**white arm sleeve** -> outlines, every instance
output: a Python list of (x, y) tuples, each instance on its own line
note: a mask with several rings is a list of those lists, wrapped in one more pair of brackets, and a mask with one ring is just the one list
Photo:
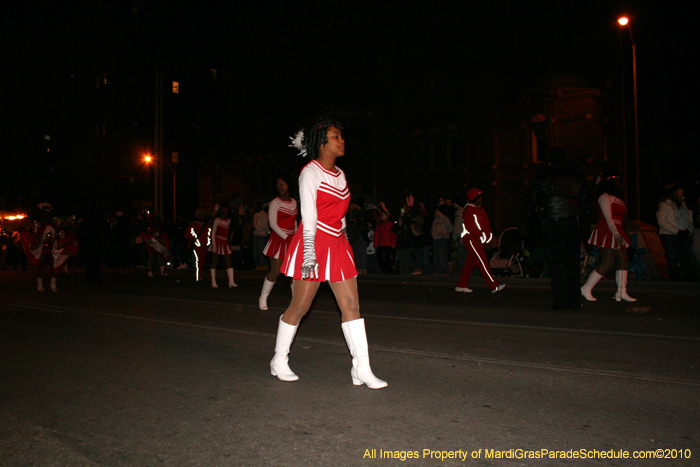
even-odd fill
[(302, 170), (299, 180), (300, 209), (302, 217), (303, 231), (305, 235), (310, 234), (314, 239), (316, 232), (318, 215), (316, 205), (317, 193), (320, 183), (314, 171), (310, 169)]
[(617, 229), (612, 217), (612, 210), (611, 208), (613, 200), (612, 196), (604, 193), (599, 197), (598, 202), (605, 219), (607, 225), (614, 237), (619, 237), (621, 236)]
[(269, 207), (269, 225), (272, 230), (283, 239), (287, 238), (288, 234), (281, 230), (277, 223), (277, 217), (279, 209), (279, 202), (277, 198), (276, 198), (270, 202)]

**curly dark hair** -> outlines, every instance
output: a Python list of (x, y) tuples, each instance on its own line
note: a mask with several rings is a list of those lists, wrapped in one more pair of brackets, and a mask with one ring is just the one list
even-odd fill
[(616, 183), (620, 178), (611, 171), (603, 171), (600, 175), (601, 179), (598, 185), (597, 192), (598, 197), (604, 193), (614, 196), (618, 196), (618, 188), (616, 185)]
[(302, 142), (307, 151), (307, 153), (311, 159), (316, 159), (319, 154), (319, 148), (328, 142), (327, 133), (329, 127), (334, 127), (341, 131), (343, 128), (339, 121), (333, 118), (327, 117), (320, 117), (304, 129), (304, 136)]

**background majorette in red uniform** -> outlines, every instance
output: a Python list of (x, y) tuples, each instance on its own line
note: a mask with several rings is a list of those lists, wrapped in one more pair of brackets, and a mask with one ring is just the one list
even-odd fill
[(487, 284), (494, 294), (506, 287), (495, 279), (491, 271), (486, 253), (483, 245), (489, 242), (492, 237), (492, 233), (487, 215), (483, 207), (483, 196), (482, 191), (476, 188), (471, 188), (467, 193), (468, 202), (463, 211), (463, 226), (462, 241), (467, 253), (464, 265), (462, 269), (460, 278), (455, 289), (459, 292), (471, 293), (473, 291), (467, 287), (470, 277), (474, 268), (478, 268)]
[(292, 138), (293, 146), (300, 150), (300, 155), (309, 155), (313, 160), (302, 169), (299, 179), (299, 187), (302, 222), (291, 240), (282, 265), (282, 272), (293, 279), (293, 290), (291, 303), (279, 320), (275, 352), (270, 364), (272, 375), (283, 381), (299, 380), (288, 365), (289, 350), (301, 319), (308, 311), (321, 282), (327, 281), (336, 297), (342, 316), (342, 329), (352, 357), (351, 380), (356, 385), (364, 384), (373, 389), (385, 388), (388, 384), (373, 375), (369, 361), (368, 346), (364, 322), (359, 313), (359, 300), (353, 254), (344, 232), (345, 218), (350, 196), (344, 172), (335, 165), (336, 159), (345, 155), (345, 142), (342, 136), (340, 123), (332, 119), (320, 118), (315, 122)]
[(230, 227), (231, 221), (228, 217), (229, 209), (227, 205), (221, 205), (218, 211), (218, 217), (213, 221), (211, 236), (211, 244), (210, 248), (212, 255), (211, 269), (210, 271), (211, 275), (212, 287), (217, 289), (216, 276), (216, 268), (219, 256), (223, 255), (224, 257), (228, 279), (228, 287), (230, 288), (239, 286), (234, 281), (234, 271), (232, 266), (231, 257), (232, 250), (229, 243)]
[(626, 206), (623, 201), (616, 196), (618, 180), (612, 173), (602, 173), (597, 180), (598, 190), (598, 222), (586, 243), (597, 246), (601, 257), (601, 262), (591, 273), (586, 282), (581, 288), (581, 294), (587, 301), (596, 301), (592, 294), (592, 289), (615, 263), (616, 258), (618, 267), (616, 271), (617, 292), (614, 297), (617, 301), (623, 301), (633, 302), (637, 300), (627, 295), (628, 261), (627, 247), (631, 246), (631, 240), (624, 230), (622, 221), (626, 210)]
[(195, 212), (196, 219), (190, 223), (185, 232), (185, 237), (188, 241), (188, 251), (192, 249), (195, 265), (195, 278), (198, 282), (203, 276), (207, 251), (211, 242), (210, 233), (211, 235), (211, 229), (207, 224), (205, 220), (205, 213), (203, 209), (197, 209)]
[(79, 247), (76, 236), (64, 229), (58, 229), (51, 218), (52, 206), (48, 203), (41, 203), (37, 206), (40, 211), (40, 218), (33, 233), (28, 231), (21, 233), (21, 243), (27, 256), (33, 264), (37, 265), (37, 291), (44, 291), (43, 280), (44, 271), (48, 269), (50, 277), (50, 287), (53, 292), (57, 291), (57, 278), (60, 267), (68, 257), (77, 253)]
[(281, 178), (276, 181), (276, 187), (279, 196), (272, 200), (269, 204), (269, 224), (272, 232), (262, 253), (269, 257), (271, 265), (269, 274), (266, 276), (259, 299), (259, 309), (267, 310), (267, 299), (281, 272), (280, 269), (287, 250), (288, 245), (297, 229), (297, 218), (298, 214), (297, 201), (289, 197), (289, 187), (285, 180)]
[(153, 277), (154, 275), (153, 270), (155, 265), (159, 266), (161, 275), (167, 275), (166, 266), (167, 261), (170, 257), (169, 244), (169, 240), (161, 226), (160, 217), (153, 213), (150, 218), (150, 222), (146, 232), (139, 232), (141, 237), (147, 248), (148, 253), (147, 270), (148, 276)]

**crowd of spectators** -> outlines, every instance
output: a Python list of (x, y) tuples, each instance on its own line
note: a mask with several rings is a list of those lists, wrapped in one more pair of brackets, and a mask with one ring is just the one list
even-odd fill
[[(427, 202), (407, 192), (407, 196), (401, 200), (399, 209), (392, 211), (382, 201), (366, 201), (361, 195), (352, 199), (346, 217), (346, 233), (354, 254), (358, 273), (365, 274), (434, 275), (440, 276), (459, 275), (467, 254), (461, 240), (462, 230), (462, 212), (467, 199), (460, 195), (438, 197)], [(111, 268), (147, 268), (149, 256), (146, 245), (138, 240), (141, 232), (146, 232), (153, 223), (161, 220), (144, 209), (130, 214), (118, 211), (109, 216), (102, 209), (91, 207), (74, 220), (63, 220), (75, 232), (81, 244), (80, 253), (65, 264), (65, 270), (83, 269), (91, 258), (98, 258), (101, 265)], [(669, 260), (671, 280), (697, 280), (700, 276), (700, 218), (698, 204), (700, 197), (700, 179), (685, 189), (675, 183), (668, 184), (659, 202), (657, 216), (660, 236)], [(238, 202), (229, 202), (231, 223), (229, 238), (233, 267), (238, 270), (269, 270), (269, 264), (260, 253), (268, 231), (267, 206), (260, 203), (248, 206)], [(166, 267), (184, 269), (194, 267), (191, 246), (185, 236), (188, 225), (195, 215), (178, 217), (175, 222), (161, 221), (161, 228), (169, 240), (170, 259)], [(11, 230), (3, 226), (0, 232), (0, 268), (27, 269), (27, 259), (20, 241), (22, 227)], [(541, 248), (536, 241), (526, 241), (528, 272), (534, 277), (548, 277), (548, 268)], [(205, 211), (207, 224), (211, 226), (218, 209), (218, 204)], [(486, 249), (492, 253), (498, 249), (498, 239), (497, 235)]]

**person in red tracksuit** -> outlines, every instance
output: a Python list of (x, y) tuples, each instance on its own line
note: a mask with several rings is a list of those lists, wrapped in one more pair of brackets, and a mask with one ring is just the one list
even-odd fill
[(203, 209), (197, 209), (195, 213), (197, 219), (188, 225), (185, 236), (189, 243), (188, 248), (192, 248), (195, 264), (195, 278), (197, 282), (203, 277), (205, 264), (206, 254), (211, 242), (211, 229), (207, 224), (205, 220), (205, 213)]
[(476, 188), (471, 188), (467, 194), (468, 202), (463, 211), (463, 224), (462, 241), (467, 252), (466, 259), (458, 282), (455, 291), (469, 293), (473, 291), (467, 287), (469, 279), (474, 268), (478, 267), (485, 281), (494, 294), (506, 287), (495, 279), (490, 269), (483, 245), (491, 240), (492, 234), (488, 218), (482, 205), (483, 199), (482, 191)]

